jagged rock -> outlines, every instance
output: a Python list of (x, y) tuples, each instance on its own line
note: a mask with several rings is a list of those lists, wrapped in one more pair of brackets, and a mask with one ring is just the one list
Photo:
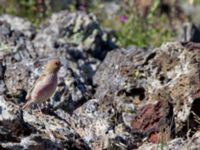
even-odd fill
[(81, 138), (70, 126), (68, 122), (61, 120), (55, 116), (50, 116), (38, 114), (38, 112), (34, 112), (30, 113), (25, 111), (22, 111), (20, 107), (15, 105), (11, 102), (7, 102), (1, 95), (0, 100), (0, 107), (1, 111), (0, 116), (0, 129), (1, 147), (8, 149), (13, 149), (11, 150), (18, 149), (22, 150), (25, 149), (35, 149), (37, 148), (43, 150), (47, 148), (54, 150), (60, 150), (64, 148), (69, 149), (75, 148), (76, 149), (87, 149), (85, 150), (91, 149), (87, 145)]
[[(118, 113), (118, 116), (122, 116), (124, 110), (117, 109), (120, 102), (125, 103), (127, 102), (131, 104), (135, 103), (136, 109), (136, 114), (129, 112), (129, 117), (132, 116), (133, 134), (136, 134), (135, 131), (139, 131), (142, 139), (148, 136), (150, 141), (157, 141), (161, 133), (157, 134), (149, 134), (149, 132), (153, 133), (152, 129), (169, 128), (168, 135), (174, 137), (175, 134), (183, 136), (192, 129), (193, 134), (195, 131), (193, 126), (198, 127), (198, 121), (193, 118), (199, 117), (199, 112), (194, 110), (198, 107), (199, 91), (200, 86), (199, 79), (199, 73), (198, 69), (199, 61), (199, 55), (198, 51), (190, 51), (185, 48), (179, 43), (169, 43), (153, 50), (146, 50), (133, 47), (127, 50), (123, 50), (123, 49), (110, 52), (105, 59), (99, 68), (94, 78), (94, 82), (97, 86), (95, 97), (99, 99), (101, 104), (101, 109), (105, 110), (110, 109), (107, 104), (106, 107), (104, 103), (108, 104), (109, 103), (114, 111)], [(155, 105), (155, 103), (159, 104), (164, 102), (169, 105)], [(186, 126), (188, 127), (187, 120), (190, 120), (189, 130)], [(191, 110), (195, 111), (196, 115), (192, 114)], [(121, 123), (120, 119), (115, 123), (117, 124)], [(129, 124), (124, 122), (127, 126)]]
[(145, 143), (138, 148), (138, 150), (145, 150), (143, 149), (148, 150), (157, 149), (170, 150), (168, 149), (178, 150), (183, 149), (181, 150), (186, 150), (189, 148), (187, 147), (182, 146), (184, 145), (184, 139), (180, 138), (175, 138), (177, 139), (172, 140), (169, 142), (167, 142), (164, 138), (163, 141), (160, 143), (155, 143), (157, 144), (149, 143)]
[[(92, 89), (92, 79), (97, 68), (101, 61), (97, 58), (96, 47), (93, 47), (93, 44), (97, 46), (102, 59), (111, 47), (109, 47), (109, 41), (104, 41), (103, 36), (105, 34), (96, 20), (87, 14), (73, 13), (66, 16), (62, 13), (55, 15), (54, 22), (51, 22), (50, 26), (43, 27), (32, 42), (29, 37), (23, 33), (25, 29), (32, 30), (29, 28), (18, 28), (14, 25), (10, 25), (11, 22), (3, 20), (0, 25), (0, 35), (2, 52), (1, 63), (2, 64), (1, 75), (2, 86), (6, 88), (2, 92), (9, 103), (11, 103), (20, 116), (13, 125), (19, 128), (20, 132), (15, 135), (14, 131), (11, 127), (12, 124), (8, 125), (12, 130), (5, 128), (7, 124), (4, 118), (1, 125), (6, 124), (2, 127), (1, 138), (6, 137), (2, 140), (1, 147), (5, 149), (45, 149), (47, 145), (51, 146), (51, 149), (91, 149), (72, 128), (65, 120), (66, 112), (72, 114), (75, 110), (92, 97), (94, 89)], [(26, 94), (34, 84), (34, 82), (42, 72), (44, 64), (52, 57), (59, 57), (64, 67), (62, 67), (59, 73), (59, 85), (54, 97), (51, 99), (50, 103), (53, 108), (57, 112), (64, 110), (64, 115), (57, 117), (59, 115), (46, 111), (53, 116), (41, 116), (34, 112), (30, 113), (31, 112), (22, 111), (19, 106), (24, 103)], [(82, 34), (90, 33), (88, 32), (89, 27), (93, 26), (91, 32), (86, 39), (82, 39), (81, 43), (77, 42), (75, 38), (70, 45), (67, 39), (65, 42), (58, 41), (67, 26), (62, 26), (70, 20), (71, 19), (73, 28), (78, 28), (75, 32), (71, 30), (70, 33), (77, 34), (79, 32)], [(46, 33), (45, 41), (47, 39), (56, 39), (56, 41), (50, 40), (50, 43), (41, 41), (37, 41), (38, 37), (46, 31), (52, 28), (56, 29), (54, 25), (58, 26), (59, 34), (55, 36), (56, 32)], [(89, 45), (93, 48), (79, 46), (86, 44), (84, 40), (90, 39), (91, 37), (95, 40)], [(43, 54), (43, 50), (39, 48), (38, 43), (48, 46), (51, 42), (52, 45), (46, 49), (42, 47), (47, 52)], [(3, 107), (1, 108), (6, 110), (9, 109), (7, 101)], [(72, 38), (68, 35), (62, 35), (66, 38)], [(80, 20), (75, 20), (78, 15)], [(79, 24), (84, 28), (76, 26)], [(81, 45), (74, 45), (74, 42), (79, 44)], [(93, 31), (94, 30), (95, 36), (93, 37)], [(86, 137), (84, 139), (89, 143)], [(103, 117), (99, 122), (103, 121)], [(80, 135), (84, 137), (83, 134)]]
[[(140, 66), (148, 62), (149, 57), (153, 57), (154, 53), (149, 49), (143, 49), (135, 47), (134, 47), (127, 50), (123, 49), (116, 50), (109, 53), (104, 61), (99, 68), (94, 78), (94, 84), (97, 84), (98, 86), (95, 96), (100, 99), (101, 99), (108, 93), (117, 97), (123, 96), (123, 94), (127, 97), (130, 99), (138, 99), (142, 100), (145, 99), (145, 91), (142, 85), (145, 84), (145, 80), (143, 84), (142, 76), (143, 77), (142, 73), (140, 73)], [(137, 82), (141, 77), (141, 81)], [(112, 83), (110, 82), (106, 82), (108, 81), (112, 81)]]
[(198, 42), (199, 44), (200, 40), (199, 41), (200, 37), (200, 30), (193, 24), (188, 22), (186, 23), (185, 23), (182, 25), (179, 37), (179, 39), (182, 43), (193, 42)]
[[(36, 36), (34, 40), (34, 44), (36, 48), (41, 50), (40, 51), (41, 55), (45, 54), (49, 52), (49, 49), (53, 51), (55, 48), (55, 50), (59, 48), (59, 47), (64, 48), (72, 54), (82, 54), (77, 58), (78, 60), (80, 56), (84, 58), (85, 56), (86, 58), (88, 54), (90, 54), (95, 57), (101, 59), (103, 59), (108, 51), (116, 47), (114, 43), (112, 42), (112, 38), (110, 38), (108, 33), (107, 33), (101, 28), (94, 15), (90, 14), (89, 15), (82, 12), (69, 13), (68, 11), (64, 11), (53, 15), (42, 25), (41, 30)], [(73, 49), (68, 49), (66, 44), (74, 45), (76, 47)]]
[(81, 12), (70, 13), (65, 11), (58, 13), (54, 14), (43, 23), (40, 30), (34, 39), (33, 42), (36, 49), (39, 57), (48, 57), (50, 58), (55, 57), (59, 57), (63, 58), (65, 65), (66, 63), (66, 68), (72, 68), (73, 71), (82, 83), (92, 85), (92, 79), (101, 61), (109, 51), (116, 47), (116, 46), (112, 40), (114, 38), (110, 34), (103, 30), (103, 29), (99, 24), (94, 15)]
[[(28, 67), (22, 62), (18, 63), (12, 64), (11, 65), (7, 65), (6, 70), (4, 76), (5, 86), (6, 84), (7, 89), (12, 95), (16, 95), (20, 93), (17, 92), (19, 92), (23, 89), (28, 89), (28, 85), (29, 81), (28, 83), (29, 80), (28, 80), (30, 76)], [(14, 84), (15, 86), (13, 89)]]
[[(79, 12), (71, 13), (65, 11), (51, 16), (41, 27), (33, 40), (24, 33), (24, 29), (28, 31), (32, 29), (29, 26), (19, 29), (10, 22), (1, 21), (0, 28), (1, 51), (0, 56), (0, 138), (0, 149), (46, 149), (47, 145), (52, 149), (137, 149), (144, 142), (159, 142), (159, 137), (168, 136), (174, 140), (165, 139), (168, 144), (174, 145), (175, 149), (182, 148), (175, 145), (184, 143), (185, 139), (182, 137), (194, 137), (194, 148), (199, 145), (198, 139), (197, 128), (199, 128), (199, 118), (200, 112), (198, 111), (200, 94), (199, 71), (200, 56), (198, 51), (190, 51), (179, 43), (167, 43), (156, 49), (146, 49), (133, 46), (126, 49), (121, 48), (109, 51), (115, 47), (113, 43), (112, 38), (99, 24), (93, 15)], [(33, 109), (26, 111), (21, 109), (21, 105), (24, 103), (26, 94), (41, 73), (46, 62), (53, 57), (59, 57), (63, 65), (64, 65), (59, 72), (59, 84), (54, 96), (50, 101), (50, 105), (47, 109), (43, 109), (43, 116)], [(175, 135), (182, 138), (179, 139), (173, 139)]]
[(29, 21), (19, 17), (13, 16), (6, 14), (4, 14), (0, 16), (0, 21), (9, 23), (11, 26), (11, 30), (16, 30), (21, 32), (25, 34), (23, 35), (25, 35), (31, 39), (33, 38), (36, 33), (36, 30), (35, 29)]
[(74, 123), (74, 127), (76, 130), (87, 143), (90, 144), (90, 147), (98, 149), (103, 149), (104, 147), (104, 145), (107, 139), (107, 131), (109, 130), (110, 124), (108, 120), (107, 121), (108, 118), (106, 112), (104, 112), (98, 111), (99, 105), (98, 100), (94, 99), (95, 100), (90, 100), (81, 107), (74, 111), (72, 117), (71, 117)]
[[(176, 126), (177, 133), (182, 132), (184, 129), (183, 125), (184, 126), (188, 119), (191, 112), (192, 107), (196, 100), (198, 100), (199, 96), (199, 91), (200, 86), (198, 69), (199, 59), (199, 53), (196, 51), (188, 51), (187, 49), (183, 49), (180, 45), (176, 44), (177, 45), (172, 45), (171, 51), (169, 50), (165, 52), (167, 53), (177, 60), (176, 64), (170, 69), (166, 72), (166, 79), (170, 79), (169, 83), (167, 83), (166, 87), (168, 88), (173, 104), (174, 113)], [(169, 47), (169, 45), (166, 45), (161, 48), (164, 49)]]
[(162, 140), (162, 137), (165, 137), (165, 140), (169, 139), (169, 138), (174, 136), (173, 130), (174, 131), (175, 129), (173, 120), (172, 108), (168, 102), (165, 102), (165, 100), (161, 100), (155, 104), (148, 104), (138, 110), (136, 115), (132, 121), (132, 125), (133, 129), (135, 132), (139, 132), (149, 137), (149, 139), (148, 139), (150, 142), (157, 143), (161, 140)]
[(60, 81), (57, 92), (56, 91), (55, 95), (52, 100), (51, 103), (53, 105), (54, 109), (61, 108), (69, 113), (71, 113), (78, 107), (88, 100), (92, 95), (91, 90), (91, 86), (86, 84), (82, 81), (81, 82), (80, 76), (79, 76), (70, 68), (65, 69), (67, 70), (63, 70), (61, 69), (60, 77)]
[(31, 132), (34, 131), (34, 128), (31, 127), (24, 123), (22, 115), (22, 110), (21, 112), (19, 106), (14, 105), (14, 103), (6, 101), (3, 96), (0, 96), (0, 102), (1, 100), (0, 108), (1, 112), (0, 115), (0, 120), (1, 134), (0, 132), (1, 137), (1, 141), (4, 142), (19, 142), (20, 140), (20, 135), (30, 135)]
[[(100, 101), (96, 99), (93, 99), (88, 101), (83, 105), (74, 111), (72, 116), (70, 118), (69, 123), (70, 121), (73, 127), (79, 134), (89, 145), (92, 149), (116, 149), (116, 147), (120, 148), (125, 147), (129, 149), (135, 147), (138, 143), (138, 141), (133, 138), (132, 134), (129, 134), (128, 131), (127, 127), (123, 124), (118, 124), (117, 121), (118, 117), (113, 107), (108, 105), (108, 110), (102, 109), (102, 105)], [(104, 107), (106, 107), (105, 104)]]
[(192, 139), (188, 139), (186, 140), (183, 138), (176, 138), (172, 140), (167, 142), (164, 138), (161, 143), (152, 144), (154, 143), (148, 143), (146, 142), (138, 148), (138, 150), (142, 150), (146, 149), (144, 150), (160, 149), (167, 150), (171, 149), (176, 150), (180, 150), (197, 149), (199, 148), (199, 132), (197, 132), (194, 136), (190, 138)]
[[(58, 40), (61, 35), (61, 30), (65, 30), (65, 24), (71, 21), (75, 21), (72, 26), (76, 27), (76, 17), (79, 16), (84, 19), (79, 21), (79, 23), (84, 25), (84, 28), (80, 30), (84, 30), (87, 26), (85, 19), (88, 21), (88, 26), (94, 26), (94, 30), (99, 29), (99, 33), (98, 38), (103, 39), (103, 31), (95, 19), (86, 14), (78, 13), (70, 13), (65, 16), (66, 12), (64, 13), (56, 14), (53, 16), (54, 20), (49, 19), (50, 25), (45, 27), (37, 34), (36, 38), (32, 41), (25, 37), (23, 33), (5, 22), (2, 22), (1, 29), (2, 48), (5, 57), (3, 60), (5, 63), (6, 68), (3, 76), (5, 76), (5, 84), (7, 89), (1, 91), (6, 91), (12, 95), (20, 95), (24, 93), (23, 89), (30, 89), (35, 81), (42, 70), (41, 66), (43, 66), (47, 60), (53, 57), (59, 57), (64, 65), (65, 66), (62, 70), (60, 76), (60, 88), (56, 94), (56, 101), (54, 97), (52, 104), (57, 108), (57, 106), (66, 105), (62, 107), (62, 108), (71, 112), (88, 99), (92, 95), (87, 91), (92, 91), (92, 79), (97, 68), (101, 61), (90, 55), (86, 54), (87, 52), (78, 46), (74, 46), (70, 44), (66, 41), (59, 46), (54, 46), (54, 41), (50, 40), (50, 43), (46, 42), (47, 39), (55, 39)], [(41, 53), (43, 50), (38, 47), (36, 43), (46, 44), (46, 46), (53, 44), (53, 46), (46, 49), (46, 53)], [(37, 41), (39, 35), (45, 35), (45, 41)], [(53, 29), (60, 31), (58, 32), (45, 32)], [(60, 94), (60, 89), (62, 92), (63, 88), (66, 91)], [(65, 34), (65, 38), (69, 37)], [(93, 44), (97, 44), (95, 40)], [(109, 49), (103, 49), (107, 51)], [(104, 53), (102, 49), (102, 54)], [(68, 95), (66, 98), (66, 93)], [(79, 58), (77, 61), (77, 57)], [(15, 78), (16, 80), (12, 80)]]
[(35, 58), (36, 56), (33, 46), (31, 42), (22, 32), (17, 30), (11, 29), (11, 25), (10, 24), (6, 22), (0, 21), (0, 38), (1, 42), (0, 47), (0, 51), (5, 55), (12, 55), (12, 60), (10, 57), (10, 61), (21, 61), (22, 59)]
[[(120, 114), (125, 113), (134, 114), (135, 110), (134, 106), (132, 106), (132, 110), (126, 108), (127, 106), (136, 105), (140, 103), (146, 99), (146, 95), (145, 86), (147, 86), (145, 78), (143, 75), (142, 68), (140, 68), (140, 65), (145, 64), (148, 60), (150, 55), (154, 55), (152, 50), (148, 49), (143, 49), (134, 47), (127, 50), (123, 49), (116, 50), (109, 53), (99, 68), (94, 78), (94, 82), (97, 86), (95, 97), (101, 101), (101, 109), (104, 111), (109, 108), (109, 105), (113, 110), (117, 109)], [(113, 82), (107, 82), (111, 80)]]

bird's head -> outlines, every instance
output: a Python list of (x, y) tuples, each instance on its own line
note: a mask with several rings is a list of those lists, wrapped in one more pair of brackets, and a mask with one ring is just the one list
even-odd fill
[(49, 61), (48, 62), (45, 68), (45, 73), (57, 73), (62, 65), (59, 59), (53, 59)]

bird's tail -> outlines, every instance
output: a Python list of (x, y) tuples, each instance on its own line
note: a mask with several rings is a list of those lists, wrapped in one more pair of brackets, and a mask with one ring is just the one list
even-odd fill
[(32, 103), (31, 101), (28, 101), (22, 108), (25, 110), (31, 107)]

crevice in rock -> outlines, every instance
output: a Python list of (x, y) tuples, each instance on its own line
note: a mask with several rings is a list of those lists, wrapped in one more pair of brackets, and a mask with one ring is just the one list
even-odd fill
[(1, 60), (0, 61), (0, 80), (3, 80), (4, 82), (4, 77), (6, 66), (4, 65), (3, 64)]
[(146, 59), (143, 65), (146, 66), (144, 65), (148, 65), (149, 60), (153, 59), (156, 55), (156, 52), (152, 53), (146, 58)]
[(198, 129), (199, 131), (200, 125), (200, 108), (199, 110), (200, 106), (200, 98), (196, 98), (193, 102), (191, 109), (190, 114), (187, 120), (184, 124), (185, 124), (182, 129), (182, 130), (178, 132), (178, 136), (182, 136), (185, 137), (187, 136), (192, 137), (195, 133), (195, 131), (196, 133)]
[(145, 89), (142, 87), (138, 87), (140, 88), (133, 88), (129, 91), (126, 92), (126, 96), (132, 96), (133, 97), (138, 96), (139, 98), (139, 100), (143, 100), (145, 97)]
[(164, 75), (160, 75), (159, 78), (160, 83), (163, 85), (169, 82), (170, 82), (171, 79), (169, 79)]
[(12, 131), (6, 128), (1, 125), (0, 126), (0, 141), (3, 142), (9, 142), (7, 141), (12, 142), (20, 142), (20, 140), (18, 136), (13, 135)]

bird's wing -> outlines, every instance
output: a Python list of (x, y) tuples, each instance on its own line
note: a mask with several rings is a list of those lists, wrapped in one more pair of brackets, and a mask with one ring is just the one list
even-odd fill
[(40, 81), (44, 80), (44, 79), (46, 76), (47, 75), (43, 73), (38, 79), (37, 78), (36, 84)]
[(34, 83), (32, 87), (28, 93), (26, 97), (27, 102), (26, 103), (23, 107), (23, 109), (25, 109), (29, 108), (32, 104), (33, 103), (31, 99), (31, 94), (33, 90), (38, 84), (40, 82), (45, 79), (46, 74), (42, 74)]
[(43, 73), (33, 84), (32, 88), (29, 90), (27, 96), (26, 95), (26, 100), (30, 100), (31, 98), (31, 93), (35, 87), (38, 83), (39, 82), (43, 80), (45, 78), (46, 74)]

